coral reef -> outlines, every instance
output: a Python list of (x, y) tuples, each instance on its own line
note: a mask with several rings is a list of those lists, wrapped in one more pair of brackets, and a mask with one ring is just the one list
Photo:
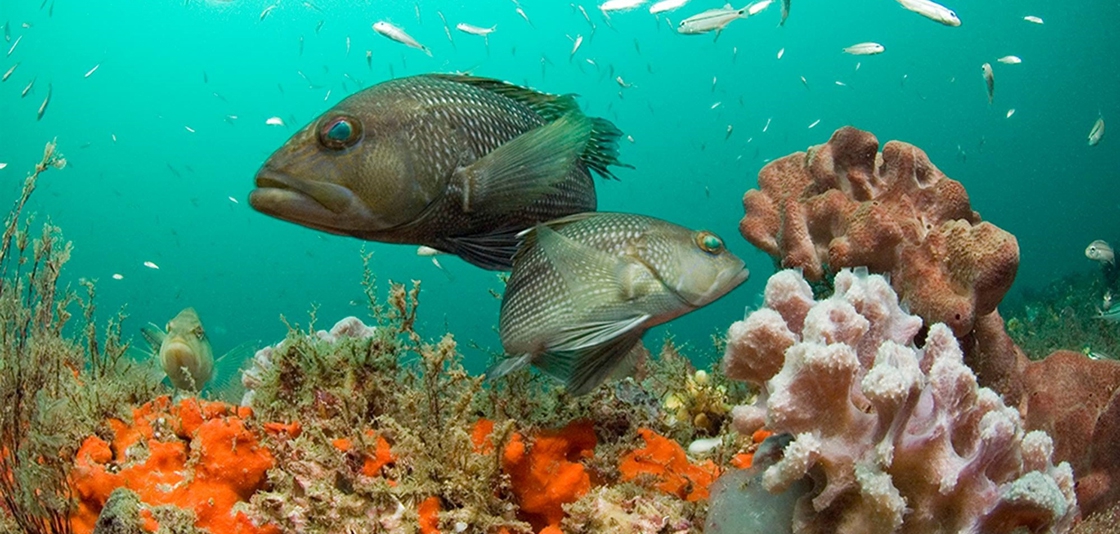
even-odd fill
[(1075, 350), (1097, 358), (1110, 359), (1120, 358), (1120, 328), (1113, 322), (1101, 319), (1101, 314), (1112, 307), (1112, 291), (1100, 274), (1083, 272), (1068, 275), (1053, 281), (1043, 288), (1013, 292), (1001, 305), (1001, 313), (1007, 320), (1007, 330), (1014, 342), (1032, 359), (1040, 359), (1058, 350)]
[(749, 190), (742, 199), (746, 213), (739, 226), (745, 239), (772, 256), (782, 268), (801, 268), (806, 278), (816, 282), (843, 268), (866, 267), (874, 273), (889, 273), (893, 287), (912, 312), (931, 323), (946, 323), (959, 338), (971, 331), (975, 318), (993, 312), (1014, 279), (1019, 259), (1017, 242), (1012, 235), (984, 221), (972, 210), (964, 186), (942, 174), (916, 146), (890, 140), (878, 154), (879, 141), (872, 134), (846, 126), (836, 131), (827, 143), (772, 161), (759, 172), (759, 190)]
[(815, 303), (808, 283), (796, 271), (784, 270), (771, 277), (765, 292), (766, 307), (731, 326), (724, 364), (728, 376), (752, 382), (764, 388), (755, 403), (733, 412), (740, 432), (754, 431), (763, 421), (769, 430), (794, 436), (782, 459), (765, 471), (761, 481), (770, 492), (780, 492), (807, 476), (817, 481), (817, 490), (797, 501), (794, 532), (1011, 532), (1024, 527), (1034, 532), (1065, 532), (1079, 513), (1069, 464), (1052, 465), (1053, 442), (1045, 432), (1025, 431), (1017, 411), (1004, 405), (995, 392), (978, 386), (950, 329), (941, 323), (930, 327), (922, 349), (912, 344), (922, 325), (921, 320), (904, 312), (884, 277), (842, 271), (836, 275), (834, 296)]

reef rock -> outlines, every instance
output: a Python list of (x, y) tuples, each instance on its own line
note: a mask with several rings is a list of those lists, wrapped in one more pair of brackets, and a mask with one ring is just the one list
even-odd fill
[(931, 326), (922, 349), (913, 344), (922, 320), (901, 310), (897, 297), (883, 277), (842, 270), (836, 275), (834, 296), (814, 303), (809, 285), (795, 270), (785, 270), (771, 277), (765, 293), (766, 306), (731, 327), (723, 366), (729, 376), (762, 385), (762, 392), (752, 406), (736, 411), (739, 432), (749, 432), (761, 421), (774, 433), (794, 436), (781, 459), (763, 472), (762, 483), (769, 492), (781, 492), (809, 476), (819, 489), (798, 500), (793, 520), (794, 532), (971, 532), (1002, 533), (1024, 527), (1033, 532), (1067, 532), (1079, 513), (1070, 464), (1052, 465), (1053, 440), (1043, 431), (1026, 432), (1017, 410), (1006, 406), (993, 390), (979, 387), (952, 332), (944, 323)]
[(879, 142), (873, 134), (848, 127), (838, 129), (827, 143), (772, 161), (759, 172), (759, 190), (749, 190), (742, 199), (746, 213), (739, 226), (745, 239), (772, 256), (783, 268), (801, 268), (806, 278), (815, 282), (842, 268), (868, 267), (871, 272), (889, 274), (893, 286), (910, 310), (930, 323), (946, 323), (959, 338), (971, 331), (975, 318), (993, 312), (1015, 278), (1019, 260), (1018, 245), (1014, 236), (981, 219), (971, 208), (964, 186), (940, 172), (921, 149), (903, 142), (889, 141), (878, 154)]

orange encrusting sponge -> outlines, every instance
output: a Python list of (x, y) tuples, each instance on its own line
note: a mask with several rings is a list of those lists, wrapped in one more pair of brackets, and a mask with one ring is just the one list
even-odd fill
[(621, 458), (619, 468), (623, 481), (634, 480), (644, 475), (652, 481), (655, 488), (691, 502), (706, 500), (709, 496), (709, 486), (720, 473), (718, 466), (710, 460), (697, 464), (690, 463), (682, 446), (677, 442), (664, 437), (647, 428), (637, 430), (647, 445), (626, 454)]
[[(96, 436), (89, 436), (83, 443), (76, 457), (70, 480), (79, 504), (71, 516), (71, 525), (75, 533), (91, 533), (98, 517), (112, 491), (119, 487), (125, 487), (137, 493), (141, 501), (149, 505), (174, 505), (195, 512), (197, 527), (224, 533), (278, 533), (279, 529), (272, 525), (257, 526), (242, 513), (231, 513), (233, 506), (240, 501), (246, 501), (265, 484), (265, 473), (274, 465), (271, 453), (259, 443), (258, 436), (245, 426), (244, 419), (251, 415), (251, 410), (192, 398), (171, 406), (170, 397), (163, 396), (134, 409), (132, 425), (119, 420), (109, 420), (114, 436), (111, 444)], [(156, 526), (155, 520), (149, 515), (143, 518), (145, 528)]]

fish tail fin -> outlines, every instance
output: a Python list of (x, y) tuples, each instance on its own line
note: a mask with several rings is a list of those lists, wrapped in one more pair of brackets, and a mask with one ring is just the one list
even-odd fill
[(511, 373), (524, 368), (531, 363), (532, 358), (531, 354), (524, 354), (519, 356), (513, 356), (505, 358), (488, 368), (485, 373), (485, 380), (490, 381), (498, 379)]

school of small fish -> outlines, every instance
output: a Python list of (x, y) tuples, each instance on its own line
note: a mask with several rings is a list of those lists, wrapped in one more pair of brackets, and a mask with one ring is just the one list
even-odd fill
[[(367, 240), (418, 246), (415, 253), (451, 277), (438, 258), (446, 254), (485, 269), (512, 270), (499, 318), (501, 339), (507, 358), (487, 373), (494, 378), (530, 364), (563, 382), (573, 395), (585, 394), (608, 378), (627, 374), (634, 349), (647, 329), (712, 302), (747, 279), (746, 266), (711, 232), (690, 229), (645, 215), (598, 212), (595, 177), (616, 178), (611, 168), (630, 167), (619, 161), (618, 142), (624, 135), (610, 120), (585, 114), (572, 95), (543, 93), (518, 84), (469, 74), (476, 66), (447, 62), (451, 48), (496, 44), (522, 60), (509, 25), (536, 28), (530, 15), (545, 16), (512, 0), (513, 24), (489, 11), (463, 20), (448, 7), (424, 18), (419, 1), (405, 16), (374, 12), (352, 36), (371, 74), (376, 62), (387, 63), (391, 80), (371, 85), (350, 74), (302, 65), (293, 73), (303, 80), (274, 82), (280, 92), (305, 87), (330, 102), (340, 79), (346, 97), (310, 121), (286, 110), (275, 116), (220, 113), (225, 123), (291, 127), (289, 139), (261, 165), (248, 203), (255, 211), (321, 232), (348, 235)], [(680, 0), (599, 0), (585, 5), (570, 3), (577, 24), (561, 33), (533, 35), (553, 47), (553, 59), (568, 51), (571, 68), (593, 69), (620, 99), (642, 94), (645, 84), (637, 68), (619, 68), (604, 56), (602, 29), (625, 36), (627, 17), (644, 17), (672, 39), (719, 40), (722, 34), (745, 33), (764, 19), (781, 28), (788, 24), (792, 0), (777, 0), (781, 13), (766, 13), (776, 0), (743, 0), (742, 4)], [(214, 360), (196, 312), (188, 307), (162, 329), (146, 332), (168, 377), (177, 388), (199, 390), (211, 379)], [(39, 101), (36, 120), (44, 120), (58, 81), (60, 99), (66, 99), (63, 80), (37, 71), (25, 52), (38, 44), (28, 22), (21, 29), (3, 24), (9, 62), (0, 80), (28, 99), (26, 112)], [(938, 1), (955, 4), (960, 0), (895, 0), (897, 16), (946, 33), (963, 24), (956, 11)], [(1001, 72), (1001, 103), (1012, 98), (1016, 76), (1004, 66), (1024, 63), (1012, 50), (989, 51), (971, 60), (980, 65), (989, 105), (994, 104), (996, 68)], [(807, 91), (860, 91), (859, 81), (844, 74), (794, 73)], [(87, 56), (65, 77), (89, 80), (105, 63), (107, 71), (82, 84), (96, 85), (124, 71), (112, 57)], [(711, 115), (721, 117), (736, 105), (729, 78), (711, 76)], [(288, 41), (286, 50), (302, 58), (312, 57), (326, 18)], [(273, 0), (252, 10), (262, 28), (284, 22), (289, 4)], [(830, 44), (827, 53), (869, 57), (885, 53), (885, 45), (867, 40), (842, 48), (843, 42)], [(415, 61), (438, 70), (464, 69), (462, 74), (431, 74), (397, 78), (393, 67)], [(719, 122), (724, 142), (752, 143), (751, 126)], [(1087, 258), (1115, 266), (1112, 247), (1098, 239), (1085, 248)], [(790, 40), (760, 48), (780, 61), (789, 47), (794, 64), (806, 54)], [(721, 50), (741, 66), (756, 58), (744, 40)], [(214, 127), (195, 118), (174, 124), (201, 138)], [(1089, 147), (1101, 144), (1105, 131), (1104, 116), (1098, 116), (1086, 137)], [(349, 56), (353, 40), (336, 35), (330, 49)], [(645, 71), (672, 77), (671, 66), (648, 61)], [(913, 43), (889, 42), (893, 55), (913, 52)], [(637, 55), (659, 49), (635, 38), (632, 46)], [(857, 72), (865, 60), (870, 70), (879, 59), (847, 58)], [(178, 179), (191, 170), (188, 165), (166, 164)], [(808, 123), (808, 129), (831, 124), (835, 119), (826, 116)], [(541, 53), (541, 76), (557, 66)], [(778, 118), (777, 128), (807, 124)], [(1021, 20), (1041, 26), (1044, 19), (1029, 14)], [(739, 108), (750, 107), (750, 97), (738, 96)], [(323, 9), (308, 1), (302, 7), (323, 14)], [(938, 28), (899, 9), (947, 27)], [(760, 132), (767, 133), (774, 118), (767, 119)], [(1017, 110), (1001, 106), (1009, 120)], [(142, 262), (147, 269), (160, 270), (153, 261)], [(228, 104), (227, 98), (215, 91), (212, 97)], [(181, 346), (165, 352), (172, 338)], [(965, 161), (965, 151), (958, 144), (958, 159)], [(448, 42), (437, 39), (440, 24)], [(876, 39), (873, 32), (852, 39)]]

